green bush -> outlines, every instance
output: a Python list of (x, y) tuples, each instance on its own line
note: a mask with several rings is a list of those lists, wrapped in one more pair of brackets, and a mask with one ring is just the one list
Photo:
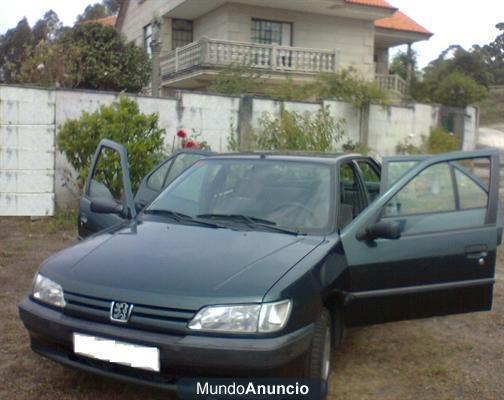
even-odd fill
[(337, 143), (341, 140), (344, 135), (344, 119), (337, 121), (331, 116), (328, 108), (321, 108), (314, 114), (307, 113), (301, 114), (296, 112), (282, 111), (279, 117), (266, 116), (261, 119), (259, 132), (254, 136), (253, 145), (254, 149), (280, 151), (291, 150), (324, 152), (334, 150)]
[[(101, 139), (107, 138), (123, 144), (128, 152), (131, 180), (133, 189), (136, 190), (140, 181), (148, 171), (152, 169), (159, 160), (163, 144), (164, 130), (158, 127), (158, 114), (147, 115), (140, 113), (137, 103), (126, 96), (120, 96), (119, 101), (109, 106), (101, 106), (99, 110), (92, 113), (84, 112), (79, 119), (70, 120), (64, 123), (60, 128), (57, 141), (59, 149), (66, 154), (68, 160), (78, 173), (81, 183), (87, 178), (93, 155)], [(103, 166), (104, 173), (112, 174), (117, 168), (117, 159), (111, 158), (103, 160), (108, 164)], [(108, 177), (104, 182), (113, 181), (112, 177)], [(120, 190), (111, 187), (114, 193)]]
[(209, 90), (212, 92), (230, 95), (254, 94), (262, 91), (261, 88), (263, 82), (261, 73), (247, 65), (232, 64), (219, 71), (215, 80)]
[(383, 91), (373, 82), (372, 83), (359, 78), (352, 69), (334, 73), (328, 73), (319, 75), (316, 82), (312, 84), (310, 90), (316, 97), (323, 98), (337, 98), (343, 101), (348, 102), (359, 108), (371, 103), (387, 104), (388, 100), (387, 94)]
[(429, 154), (445, 153), (448, 152), (457, 151), (461, 149), (461, 141), (459, 137), (451, 133), (446, 132), (443, 128), (435, 128), (431, 133), (427, 141), (427, 150)]
[(436, 154), (457, 151), (461, 149), (461, 141), (459, 137), (451, 133), (446, 132), (443, 128), (439, 127), (432, 130), (428, 138), (422, 135), (422, 144), (418, 146), (412, 144), (408, 138), (396, 145), (396, 153), (399, 154), (411, 155), (420, 154)]
[(266, 91), (266, 95), (275, 99), (289, 101), (298, 101), (307, 100), (313, 97), (312, 89), (306, 84), (299, 84), (295, 83), (291, 77), (287, 77), (287, 78), (281, 81), (281, 83), (272, 86)]
[(423, 154), (427, 152), (425, 146), (425, 138), (422, 138), (423, 143), (419, 146), (413, 145), (409, 139), (402, 140), (404, 141), (398, 143), (395, 148), (396, 154), (404, 155), (408, 155)]
[(370, 154), (371, 150), (368, 146), (360, 142), (353, 142), (350, 138), (347, 142), (342, 145), (342, 150), (346, 153), (356, 153), (364, 155)]
[(444, 105), (464, 108), (471, 104), (475, 103), (484, 99), (487, 94), (487, 90), (483, 85), (479, 84), (472, 78), (460, 72), (453, 72), (440, 81), (435, 91), (434, 90), (433, 100)]

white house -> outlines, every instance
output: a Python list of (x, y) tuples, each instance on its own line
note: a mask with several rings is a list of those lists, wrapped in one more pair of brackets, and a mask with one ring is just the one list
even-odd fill
[(363, 77), (369, 80), (376, 79), (382, 87), (402, 92), (406, 90), (405, 82), (398, 77), (388, 75), (388, 54), (391, 47), (428, 39), (432, 34), (427, 30), (384, 0), (131, 0), (126, 0), (121, 9), (115, 26), (131, 41), (145, 48), (153, 57), (153, 92), (163, 94), (172, 89), (192, 89), (205, 90), (211, 83), (220, 68), (230, 64), (246, 64), (266, 72), (271, 84), (290, 75), (295, 81), (312, 79), (317, 74), (352, 67)]

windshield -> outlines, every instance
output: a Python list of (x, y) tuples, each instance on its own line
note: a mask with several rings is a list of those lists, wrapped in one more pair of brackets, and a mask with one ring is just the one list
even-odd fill
[(195, 218), (205, 219), (227, 223), (254, 223), (263, 227), (268, 225), (291, 230), (302, 233), (310, 233), (326, 231), (330, 224), (331, 201), (331, 171), (328, 165), (303, 162), (280, 161), (263, 159), (248, 160), (238, 159), (210, 159), (199, 161), (171, 185), (147, 208), (146, 213), (174, 212)]

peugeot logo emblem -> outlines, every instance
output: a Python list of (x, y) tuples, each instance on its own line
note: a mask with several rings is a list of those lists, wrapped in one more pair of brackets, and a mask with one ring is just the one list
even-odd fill
[(129, 304), (125, 302), (121, 302), (113, 301), (111, 304), (110, 313), (110, 317), (111, 321), (123, 323), (127, 323), (129, 321), (133, 307), (133, 304)]

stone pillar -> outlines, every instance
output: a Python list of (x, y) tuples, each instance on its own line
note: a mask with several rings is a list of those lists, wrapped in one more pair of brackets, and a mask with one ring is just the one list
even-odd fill
[(161, 88), (161, 76), (160, 59), (161, 45), (159, 41), (153, 41), (151, 44), (152, 57), (151, 86), (151, 94), (154, 98), (160, 96)]
[(243, 95), (240, 99), (238, 122), (238, 139), (240, 151), (247, 151), (251, 150), (251, 144), (253, 132), (252, 125), (253, 101), (253, 97), (248, 95)]

